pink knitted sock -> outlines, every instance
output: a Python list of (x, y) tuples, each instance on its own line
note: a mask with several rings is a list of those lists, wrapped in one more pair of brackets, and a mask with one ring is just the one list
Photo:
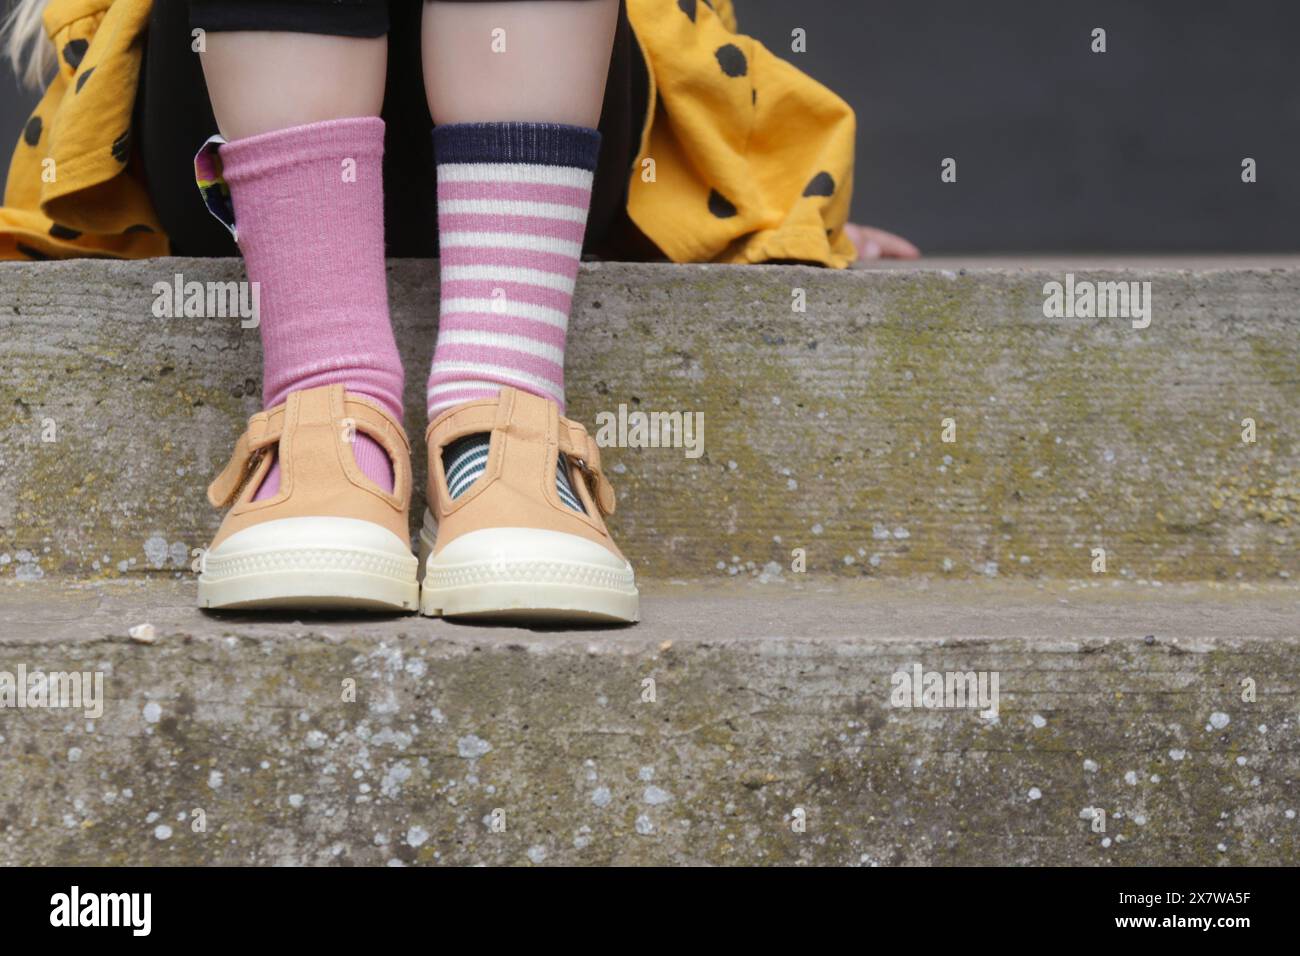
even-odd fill
[(554, 401), (564, 410), (564, 345), (600, 141), (597, 130), (556, 124), (511, 122), (443, 125), (434, 129), (441, 275), (441, 298), (438, 336), (427, 388), (427, 410), (431, 420), (444, 410), (467, 401), (495, 396), (502, 385), (510, 385)]
[[(376, 117), (324, 121), (229, 142), (220, 148), (223, 173), (234, 206), (238, 239), (250, 281), (260, 284), (259, 317), (264, 356), (263, 398), (266, 409), (282, 403), (290, 392), (336, 383), (380, 402), (401, 422), (403, 372), (389, 320), (385, 272), (382, 173), (384, 122)], [(352, 449), (361, 472), (390, 492), (393, 486), (392, 463), (372, 438), (358, 432)], [(276, 463), (254, 497), (259, 500), (274, 494), (279, 488), (279, 467)]]

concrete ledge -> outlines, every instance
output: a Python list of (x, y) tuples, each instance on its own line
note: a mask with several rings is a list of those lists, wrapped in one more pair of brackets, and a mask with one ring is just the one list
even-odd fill
[[(1137, 330), (1125, 319), (1050, 319), (1043, 317), (1043, 286), (1075, 268), (1068, 261), (1026, 265), (930, 263), (836, 272), (803, 268), (585, 264), (579, 281), (569, 357), (571, 413), (593, 426), (598, 412), (675, 410), (705, 414), (704, 454), (691, 460), (679, 449), (610, 448), (607, 457), (620, 498), (615, 531), (643, 578), (789, 573), (792, 549), (804, 548), (810, 573), (839, 577), (1074, 578), (1089, 574), (1093, 546), (1108, 549), (1108, 574), (1135, 580), (1275, 580), (1300, 574), (1300, 453), (1294, 416), (1300, 404), (1300, 268), (1292, 261), (1080, 263), (1078, 278), (1152, 282), (1154, 313), (1149, 328)], [(151, 314), (155, 281), (237, 281), (239, 262), (177, 259), (126, 263), (90, 261), (0, 265), (0, 332), (7, 372), (0, 383), (0, 558), (2, 575), (100, 577), (184, 569), (218, 523), (201, 494), (260, 398), (258, 334), (227, 318), (164, 319)], [(389, 269), (397, 338), (408, 361), (409, 425), (420, 434), (425, 366), (433, 343), (437, 275), (427, 261), (393, 261)], [(1258, 443), (1242, 444), (1240, 422), (1256, 419)], [(940, 441), (943, 419), (954, 419), (956, 443)], [(801, 289), (807, 312), (791, 311)]]
[[(0, 670), (96, 670), (106, 675), (104, 715), (94, 722), (71, 710), (0, 710), (0, 864), (738, 863), (753, 864), (1284, 864), (1300, 862), (1296, 696), (1300, 675), (1295, 589), (1239, 586), (1081, 587), (970, 583), (926, 587), (875, 582), (650, 587), (643, 624), (632, 629), (552, 632), (457, 626), (421, 618), (256, 618), (204, 615), (192, 608), (192, 586), (166, 582), (63, 583), (0, 584)], [(969, 711), (891, 707), (892, 674), (919, 664), (924, 670), (997, 672), (1001, 688), (996, 722)], [(127, 630), (148, 621), (157, 642), (137, 644)], [(1106, 832), (1093, 832), (1087, 808), (1106, 810)], [(805, 813), (806, 832), (791, 829), (796, 808)]]

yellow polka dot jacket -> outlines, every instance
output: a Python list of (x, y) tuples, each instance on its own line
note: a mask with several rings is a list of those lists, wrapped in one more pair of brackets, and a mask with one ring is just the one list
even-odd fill
[[(628, 190), (628, 215), (668, 259), (677, 262), (755, 263), (792, 259), (844, 268), (855, 258), (853, 245), (843, 232), (851, 199), (855, 119), (845, 101), (737, 30), (731, 0), (627, 0), (628, 16), (649, 73), (649, 105)], [(151, 0), (51, 0), (43, 18), (58, 55), (58, 71), (14, 147), (0, 215), (0, 260), (99, 256), (138, 258), (168, 255), (169, 243), (157, 221), (131, 148), (130, 124)]]
[(758, 263), (775, 260), (797, 260), (844, 268), (856, 257), (853, 243), (843, 233), (851, 199), (855, 128), (854, 112), (842, 99), (749, 37), (737, 33), (731, 0), (627, 0), (629, 19), (642, 50), (650, 77), (650, 97), (640, 150), (630, 178), (628, 213), (635, 224), (674, 262)]

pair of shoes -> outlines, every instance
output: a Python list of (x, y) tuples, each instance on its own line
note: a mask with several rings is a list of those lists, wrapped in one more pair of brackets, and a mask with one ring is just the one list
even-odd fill
[[(614, 492), (600, 465), (599, 448), (583, 426), (560, 416), (556, 403), (507, 387), (494, 399), (466, 403), (443, 412), (428, 428), (429, 491), (417, 560), (410, 547), (408, 515), (412, 484), (409, 443), (401, 424), (376, 402), (334, 384), (291, 393), (284, 404), (252, 416), (229, 463), (207, 490), (215, 507), (231, 506), (210, 548), (203, 555), (198, 589), (200, 607), (419, 611), (429, 615), (498, 617), (523, 622), (630, 622), (638, 620), (638, 595), (631, 566), (613, 542), (603, 519), (614, 511)], [(451, 497), (441, 453), (453, 441), (474, 434), (490, 435), (485, 471), (466, 492)], [(374, 439), (390, 457), (395, 478), (392, 493), (374, 484), (357, 467), (350, 443), (358, 430)], [(282, 475), (277, 493), (259, 502), (252, 499), (275, 459)], [(556, 489), (556, 470), (562, 463), (583, 512), (562, 501)]]

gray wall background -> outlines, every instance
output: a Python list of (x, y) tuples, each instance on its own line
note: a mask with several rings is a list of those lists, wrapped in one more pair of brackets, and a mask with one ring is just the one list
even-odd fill
[[(1040, 251), (1287, 251), (1300, 250), (1300, 112), (1300, 3), (1291, 0), (1091, 0), (1087, 4), (1054, 0), (894, 0), (736, 0), (741, 29), (842, 95), (857, 110), (858, 130), (854, 219), (902, 233), (929, 252)], [(0, 79), (0, 136), (2, 163), (35, 101), (6, 74)], [(938, 178), (943, 157), (957, 159), (957, 183), (945, 184)], [(1239, 179), (1244, 156), (1258, 161), (1258, 182), (1248, 185)], [(1090, 52), (1092, 28), (1106, 28), (1108, 53)], [(790, 35), (796, 26), (807, 31), (807, 53), (792, 53)]]

